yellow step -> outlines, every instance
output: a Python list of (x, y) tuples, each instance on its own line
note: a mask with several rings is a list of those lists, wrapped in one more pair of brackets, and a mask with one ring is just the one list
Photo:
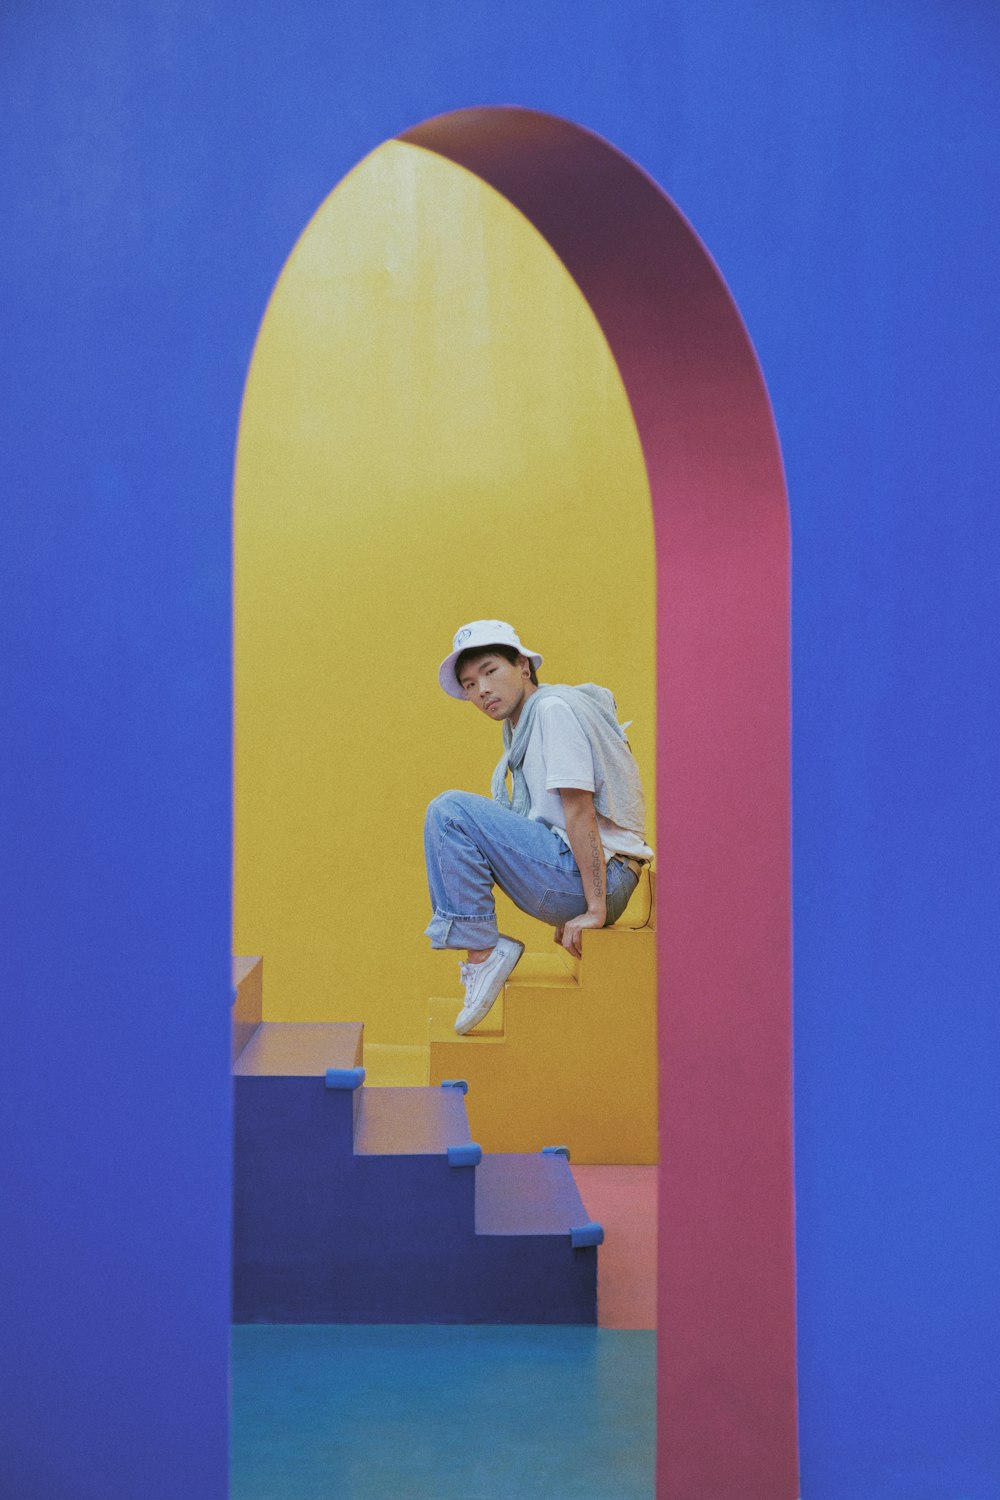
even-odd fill
[(460, 1000), (433, 1000), (429, 1030), (431, 1083), (458, 1076), (469, 1081), (467, 1107), (474, 1138), (489, 1152), (534, 1151), (547, 1144), (566, 1143), (579, 1163), (652, 1164), (657, 1156), (656, 936), (650, 926), (632, 930), (618, 927), (584, 932), (582, 962), (575, 977), (558, 952), (524, 955), (501, 998), (486, 1021), (492, 1031), (458, 1038), (452, 1029)]
[(508, 980), (507, 989), (515, 989), (530, 987), (563, 987), (576, 985), (579, 962), (567, 950), (554, 946), (551, 953), (525, 952)]
[[(454, 1022), (463, 1006), (462, 998), (434, 997), (429, 1002), (429, 1039), (445, 1041), (455, 1037)], [(504, 1018), (505, 1014), (504, 997), (501, 994), (481, 1024), (468, 1036), (478, 1039), (502, 1039), (504, 1032)]]

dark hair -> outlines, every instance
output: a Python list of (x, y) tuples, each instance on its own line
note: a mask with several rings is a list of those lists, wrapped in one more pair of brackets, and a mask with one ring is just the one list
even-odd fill
[[(516, 664), (518, 657), (524, 655), (508, 644), (494, 643), (467, 649), (461, 652), (456, 660), (454, 668), (456, 680), (461, 685), (460, 674), (466, 664), (471, 660), (490, 654), (500, 655), (512, 664)], [(529, 656), (528, 658), (530, 681), (537, 686), (538, 680), (535, 665)]]

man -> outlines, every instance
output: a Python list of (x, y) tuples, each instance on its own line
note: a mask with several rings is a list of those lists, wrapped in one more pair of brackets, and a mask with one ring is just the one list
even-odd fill
[(493, 775), (491, 799), (457, 790), (444, 793), (429, 805), (425, 828), (425, 853), (434, 916), (426, 932), (435, 948), (465, 948), (468, 959), (460, 966), (466, 1000), (454, 1028), (463, 1035), (483, 1020), (520, 958), (524, 945), (497, 932), (493, 887), (498, 885), (522, 910), (554, 926), (556, 941), (580, 957), (582, 930), (613, 924), (621, 915), (652, 852), (644, 839), (644, 808), (639, 775), (609, 691), (589, 683), (578, 687), (540, 685), (536, 674), (543, 657), (523, 646), (513, 627), (502, 620), (473, 621), (456, 632), (452, 650), (439, 667), (439, 684), (452, 697), (469, 701), (488, 718), (503, 725), (504, 754)]

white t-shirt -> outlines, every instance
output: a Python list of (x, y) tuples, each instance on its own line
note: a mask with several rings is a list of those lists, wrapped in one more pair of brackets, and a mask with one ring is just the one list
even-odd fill
[[(550, 826), (568, 844), (563, 807), (558, 788), (595, 790), (593, 759), (587, 735), (569, 706), (560, 698), (545, 696), (538, 700), (522, 766), (530, 801), (529, 817)], [(598, 826), (606, 857), (619, 854), (651, 860), (653, 852), (640, 836), (597, 814)]]

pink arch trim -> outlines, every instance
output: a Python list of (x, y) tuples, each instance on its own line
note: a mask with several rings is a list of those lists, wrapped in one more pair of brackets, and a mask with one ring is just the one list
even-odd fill
[(561, 119), (518, 108), (481, 108), (434, 118), (399, 137), (467, 168), (508, 198), (545, 237), (586, 296), (616, 358), (637, 423), (651, 487), (658, 579), (658, 910), (661, 1131), (657, 1495), (672, 1500), (795, 1500), (797, 1471), (790, 1009), (789, 623), (787, 498), (771, 408), (748, 334), (712, 258), (673, 203), (633, 162), (597, 136)]

